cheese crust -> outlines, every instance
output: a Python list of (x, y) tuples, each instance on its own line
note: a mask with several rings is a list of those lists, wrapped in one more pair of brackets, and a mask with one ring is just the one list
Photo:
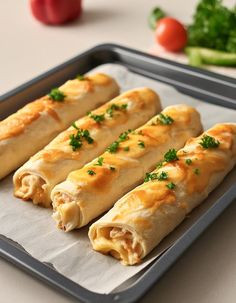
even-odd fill
[[(51, 192), (55, 185), (63, 181), (71, 171), (81, 168), (86, 163), (90, 161), (103, 152), (107, 146), (113, 142), (120, 133), (130, 128), (136, 128), (149, 120), (154, 115), (161, 110), (160, 100), (157, 94), (149, 88), (137, 88), (124, 93), (107, 103), (92, 112), (93, 116), (98, 117), (104, 117), (103, 121), (98, 122), (88, 115), (80, 119), (75, 122), (76, 128), (72, 126), (60, 134), (42, 150), (35, 155), (20, 168), (16, 172), (13, 179), (14, 183), (16, 196), (25, 200), (31, 200), (36, 204), (46, 207), (50, 207), (51, 201), (50, 196)], [(77, 135), (78, 129), (89, 131), (89, 133), (94, 142), (90, 144), (84, 139), (81, 148), (74, 150), (70, 144), (70, 137)]]
[[(162, 167), (153, 171), (155, 177), (163, 172), (169, 177), (164, 180), (153, 179), (137, 187), (119, 200), (110, 211), (90, 227), (89, 234), (93, 249), (105, 254), (110, 254), (122, 261), (123, 264), (130, 265), (137, 264), (173, 230), (177, 227), (192, 210), (204, 201), (209, 194), (224, 178), (227, 174), (234, 166), (236, 162), (236, 123), (227, 123), (223, 124), (217, 124), (199, 137), (190, 139), (183, 148), (177, 152), (178, 160), (170, 162), (165, 162)], [(219, 144), (217, 147), (205, 148), (199, 144), (204, 136), (208, 135), (214, 138)]]
[(113, 98), (118, 95), (119, 91), (118, 85), (114, 79), (107, 75), (99, 73), (93, 74), (80, 81), (77, 79), (69, 80), (58, 89), (65, 95), (64, 101), (59, 102), (53, 101), (48, 95), (28, 104), (4, 120), (0, 122), (0, 163), (4, 163), (0, 168), (0, 179), (4, 177), (24, 163), (28, 159), (52, 140), (56, 135), (69, 126), (71, 122), (86, 114), (86, 112), (91, 110)]
[[(146, 171), (150, 171), (155, 168), (157, 162), (161, 160), (166, 150), (173, 147), (178, 149), (181, 148), (190, 137), (198, 135), (202, 129), (199, 113), (192, 107), (185, 105), (168, 106), (160, 115), (154, 117), (146, 124), (133, 132), (129, 132), (121, 141), (116, 151), (112, 152), (107, 151), (100, 156), (103, 160), (103, 164), (99, 166), (97, 164), (98, 158), (85, 165), (82, 169), (71, 172), (65, 181), (59, 184), (53, 189), (51, 197), (53, 202), (54, 215), (53, 216), (59, 227), (67, 231), (84, 226), (92, 220), (113, 206), (117, 199), (142, 182)], [(159, 121), (161, 114), (172, 119), (174, 123), (164, 124)]]

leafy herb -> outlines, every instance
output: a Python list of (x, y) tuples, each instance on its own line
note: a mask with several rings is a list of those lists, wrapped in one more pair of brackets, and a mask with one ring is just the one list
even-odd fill
[(170, 116), (162, 114), (161, 112), (158, 116), (157, 120), (163, 125), (169, 125), (173, 123), (174, 121)]
[(161, 162), (157, 163), (156, 168), (158, 168), (158, 169), (162, 167), (163, 165), (163, 161), (159, 161)]
[(129, 104), (124, 104), (120, 105), (120, 106), (116, 104), (112, 104), (106, 111), (107, 114), (111, 117), (113, 117), (113, 113), (116, 109), (117, 111), (120, 110), (126, 110), (128, 105)]
[(115, 171), (115, 167), (109, 166), (111, 167), (109, 167), (111, 171)]
[(128, 137), (129, 131), (125, 131), (127, 132), (122, 132), (124, 133), (120, 134), (118, 141), (121, 142), (126, 140), (130, 137)]
[(145, 148), (145, 144), (144, 141), (139, 140), (138, 142), (138, 146), (141, 148)]
[(166, 185), (168, 189), (174, 190), (172, 189), (174, 189), (176, 185), (172, 182), (171, 182)]
[(77, 130), (77, 134), (73, 134), (69, 136), (70, 140), (69, 145), (73, 146), (72, 147), (73, 152), (74, 151), (80, 148), (81, 148), (82, 144), (82, 139), (84, 139), (86, 140), (88, 144), (92, 144), (94, 141), (94, 140), (90, 135), (89, 131), (81, 129), (76, 126), (75, 122), (71, 125)]
[(119, 146), (119, 142), (117, 141), (116, 141), (112, 143), (107, 149), (108, 152), (113, 153), (114, 153), (118, 150)]
[(202, 147), (207, 149), (210, 148), (217, 148), (220, 144), (220, 142), (214, 138), (210, 136), (206, 135), (205, 135), (201, 138), (201, 142), (199, 143)]
[(57, 88), (53, 88), (49, 94), (47, 95), (54, 101), (60, 102), (64, 101), (65, 96), (66, 97), (64, 93), (62, 92)]
[(200, 173), (200, 172), (199, 168), (195, 168), (194, 170), (194, 174), (199, 175)]
[(124, 147), (124, 151), (129, 151), (130, 150), (129, 146), (125, 146), (127, 147)]
[(69, 146), (70, 145), (72, 146), (72, 150), (75, 151), (80, 148), (81, 148), (82, 144), (82, 143), (81, 139), (76, 136), (77, 135), (72, 134), (72, 136), (71, 134), (69, 138), (70, 138)]
[(185, 162), (187, 165), (191, 165), (192, 164), (192, 160), (188, 158), (188, 159), (185, 160)]
[(103, 165), (104, 158), (103, 157), (99, 157), (97, 163), (94, 165), (101, 166)]
[(79, 74), (75, 77), (80, 81), (86, 80), (86, 77), (82, 75)]
[(157, 26), (157, 22), (162, 18), (166, 16), (165, 12), (160, 8), (159, 7), (155, 7), (151, 12), (149, 16), (148, 21), (149, 25), (152, 30), (155, 30)]
[(165, 172), (163, 171), (159, 173), (146, 173), (146, 175), (144, 181), (145, 182), (146, 182), (157, 179), (158, 181), (162, 181), (167, 179), (168, 178), (168, 174)]
[(159, 181), (166, 180), (168, 178), (168, 174), (165, 172), (163, 171), (159, 174), (158, 179)]
[(164, 155), (164, 159), (166, 162), (170, 162), (175, 161), (179, 159), (177, 155), (177, 151), (174, 149), (169, 149), (169, 151)]
[(96, 123), (100, 123), (105, 120), (105, 114), (98, 115), (94, 114), (91, 113), (93, 112), (89, 112), (87, 115), (95, 121)]
[(91, 176), (96, 174), (96, 172), (92, 170), (88, 170), (87, 172), (90, 176), (91, 174)]
[(236, 12), (235, 8), (230, 9), (222, 5), (222, 0), (201, 0), (198, 5), (195, 13), (193, 18), (193, 22), (188, 28), (188, 44), (191, 46), (200, 46), (223, 51), (227, 51), (232, 53), (236, 53)]

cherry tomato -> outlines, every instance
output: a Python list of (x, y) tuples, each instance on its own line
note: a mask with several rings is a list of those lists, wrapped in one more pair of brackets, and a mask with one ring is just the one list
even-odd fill
[(180, 50), (186, 45), (187, 41), (187, 32), (185, 28), (180, 22), (173, 18), (167, 17), (165, 17), (158, 21), (156, 31), (156, 41), (163, 47), (167, 50), (170, 51), (178, 51)]

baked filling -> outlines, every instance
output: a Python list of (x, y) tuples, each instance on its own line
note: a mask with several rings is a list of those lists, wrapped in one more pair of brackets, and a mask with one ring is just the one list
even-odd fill
[(40, 201), (44, 201), (43, 205), (51, 203), (50, 202), (50, 200), (46, 194), (46, 182), (39, 176), (30, 174), (26, 174), (21, 177), (20, 181), (20, 185), (18, 189), (16, 190), (15, 195), (25, 200), (32, 200), (34, 204), (39, 204), (43, 203)]
[(96, 229), (93, 240), (93, 245), (94, 249), (99, 251), (105, 254), (109, 254), (116, 258), (116, 259), (121, 260), (124, 265), (131, 265), (135, 264), (140, 263), (143, 250), (140, 244), (132, 233), (124, 228), (118, 227), (101, 227)]
[(58, 228), (62, 229), (67, 232), (79, 226), (81, 213), (78, 205), (69, 194), (63, 193), (58, 192), (55, 196), (54, 198), (53, 207), (55, 211), (54, 212), (52, 216), (53, 218), (57, 223)]

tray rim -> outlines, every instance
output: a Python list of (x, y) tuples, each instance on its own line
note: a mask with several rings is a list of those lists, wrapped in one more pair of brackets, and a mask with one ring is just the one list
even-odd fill
[[(234, 194), (236, 187), (236, 183), (205, 213), (182, 235), (174, 245), (178, 249), (174, 251), (172, 247), (162, 254), (160, 258), (156, 259), (140, 278), (131, 286), (127, 289), (116, 293), (103, 294), (92, 292), (59, 273), (47, 265), (36, 259), (24, 251), (21, 250), (5, 239), (0, 238), (0, 256), (20, 267), (41, 280), (45, 281), (49, 284), (71, 295), (75, 298), (84, 302), (113, 302), (124, 302), (122, 303), (134, 302), (146, 293), (148, 290), (190, 245), (218, 216), (234, 199)], [(134, 56), (142, 57), (165, 66), (171, 67), (181, 72), (190, 73), (195, 76), (207, 79), (231, 87), (236, 87), (236, 79), (231, 78), (208, 71), (204, 71), (165, 59), (146, 54), (136, 50), (114, 44), (101, 44), (90, 49), (59, 65), (23, 84), (4, 94), (0, 98), (0, 103), (5, 102), (13, 96), (18, 94), (39, 81), (48, 77), (61, 70), (70, 64), (77, 62), (90, 55), (102, 51), (106, 51), (115, 53), (124, 52)], [(187, 236), (192, 229), (192, 237)], [(162, 269), (156, 270), (161, 266), (165, 266)], [(199, 231), (200, 222), (202, 230)], [(213, 207), (215, 211), (212, 212)], [(169, 260), (168, 264), (165, 263)]]

